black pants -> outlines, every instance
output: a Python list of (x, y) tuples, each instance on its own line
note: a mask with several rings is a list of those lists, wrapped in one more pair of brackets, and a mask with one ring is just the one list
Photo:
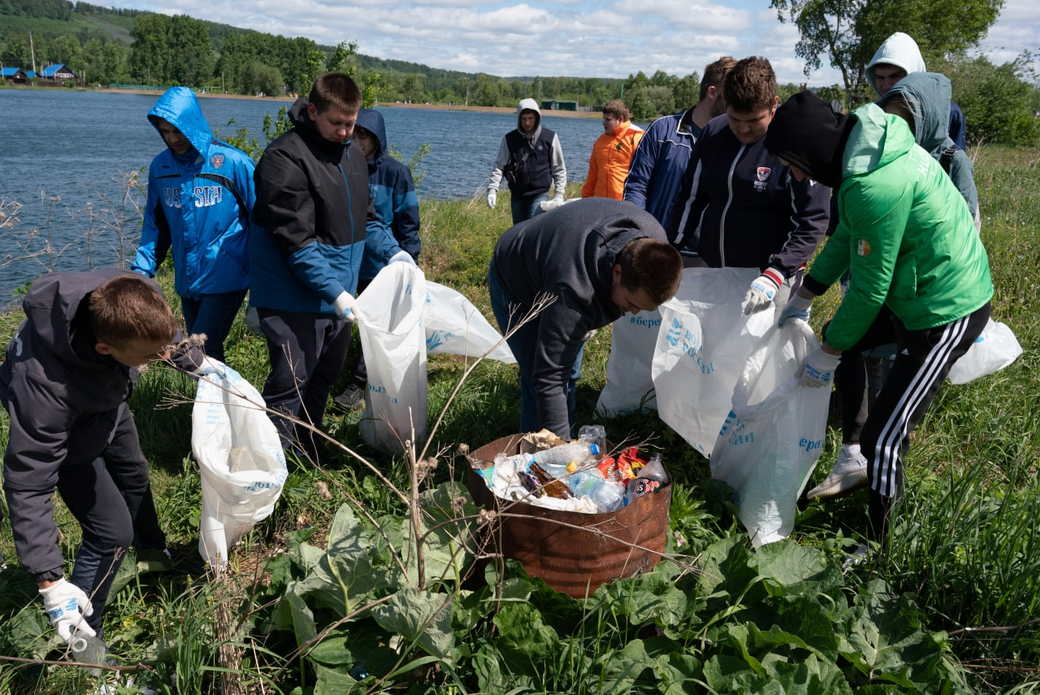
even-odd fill
[(899, 497), (903, 488), (903, 456), (907, 447), (910, 433), (923, 417), (954, 362), (962, 356), (980, 334), (989, 319), (991, 307), (989, 303), (963, 318), (934, 328), (916, 331), (907, 330), (897, 319), (893, 324), (896, 336), (897, 352), (891, 371), (870, 411), (863, 429), (861, 449), (868, 462), (868, 482), (873, 494), (889, 500)]
[[(285, 312), (260, 308), (258, 312), (262, 331), (267, 340), (271, 370), (262, 391), (267, 407), (320, 427), (329, 393), (341, 370), (351, 337), (350, 322), (343, 319), (321, 314)], [(278, 430), (284, 448), (312, 457), (317, 453), (316, 442), (309, 430), (297, 427), (291, 420), (276, 416), (271, 418)]]
[(82, 542), (77, 554), (71, 582), (83, 590), (92, 601), (94, 611), (86, 622), (101, 635), (102, 614), (112, 582), (118, 571), (126, 547), (132, 544), (139, 548), (166, 548), (165, 536), (159, 526), (149, 481), (148, 463), (141, 449), (135, 424), (129, 406), (125, 403), (120, 406), (117, 423), (112, 438), (100, 456), (89, 463), (62, 466), (59, 471), (58, 490), (63, 500), (82, 528)]

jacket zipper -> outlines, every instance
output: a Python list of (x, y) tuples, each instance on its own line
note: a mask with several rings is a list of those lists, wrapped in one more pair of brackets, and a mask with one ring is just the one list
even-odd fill
[(746, 147), (742, 144), (731, 165), (728, 175), (727, 185), (728, 189), (728, 197), (720, 218), (720, 249), (719, 247), (721, 267), (726, 267), (725, 244), (726, 217), (733, 198), (733, 177), (735, 169)]

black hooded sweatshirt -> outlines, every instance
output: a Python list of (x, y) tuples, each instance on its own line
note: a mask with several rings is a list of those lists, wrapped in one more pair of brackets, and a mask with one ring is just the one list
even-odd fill
[[(26, 318), (8, 347), (5, 360), (0, 367), (0, 398), (10, 414), (9, 440), (4, 460), (4, 486), (18, 558), (34, 577), (60, 571), (64, 563), (57, 536), (52, 500), (61, 466), (89, 464), (105, 450), (117, 424), (121, 405), (128, 400), (138, 372), (109, 356), (97, 353), (89, 316), (88, 297), (94, 289), (115, 276), (127, 274), (115, 270), (51, 273), (34, 281), (23, 303)], [(179, 368), (191, 370), (202, 361), (201, 353), (193, 350), (174, 357)]]

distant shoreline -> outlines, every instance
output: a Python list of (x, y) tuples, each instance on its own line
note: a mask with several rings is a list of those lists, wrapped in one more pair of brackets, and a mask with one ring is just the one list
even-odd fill
[[(455, 104), (410, 103), (394, 102), (377, 102), (375, 106), (399, 108), (511, 114), (515, 112), (515, 107), (470, 106)], [(5, 85), (2, 89), (53, 91), (75, 91), (116, 94), (131, 94), (160, 96), (164, 90), (73, 87), (10, 85)], [(295, 99), (291, 97), (275, 97), (234, 94), (200, 92), (196, 91), (198, 98), (216, 98), (276, 102), (291, 104)], [(541, 114), (556, 117), (583, 118), (601, 119), (601, 113), (597, 111), (570, 111), (543, 109)]]

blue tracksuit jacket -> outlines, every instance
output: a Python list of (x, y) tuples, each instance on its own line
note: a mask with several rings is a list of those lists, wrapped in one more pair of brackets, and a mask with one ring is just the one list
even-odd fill
[(248, 286), (247, 253), (246, 249), (250, 212), (255, 200), (252, 160), (242, 151), (215, 139), (191, 90), (185, 87), (174, 87), (165, 92), (148, 114), (148, 120), (158, 129), (159, 117), (172, 124), (191, 142), (192, 150), (177, 156), (168, 147), (153, 159), (149, 168), (148, 193), (140, 242), (130, 269), (152, 278), (168, 251), (172, 248), (176, 291), (181, 296), (196, 298), (202, 295), (241, 291)]
[(624, 190), (624, 198), (653, 215), (665, 229), (669, 229), (668, 218), (674, 202), (680, 191), (683, 177), (701, 129), (692, 120), (692, 109), (659, 118), (648, 127), (633, 157)]

